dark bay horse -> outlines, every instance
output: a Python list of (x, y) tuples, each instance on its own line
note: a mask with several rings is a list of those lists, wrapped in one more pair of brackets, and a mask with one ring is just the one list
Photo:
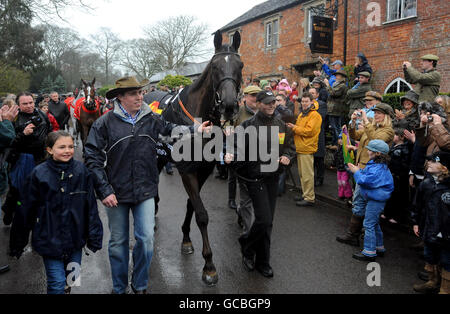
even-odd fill
[(92, 125), (102, 114), (102, 105), (96, 96), (95, 91), (95, 77), (92, 82), (87, 82), (82, 79), (83, 88), (85, 97), (80, 99), (76, 104), (75, 112), (74, 114), (77, 119), (77, 130), (81, 135), (81, 139), (84, 146), (87, 139), (90, 129)]
[[(221, 125), (221, 121), (232, 121), (236, 116), (239, 108), (237, 99), (242, 79), (242, 72), (243, 64), (238, 53), (241, 40), (240, 32), (236, 32), (233, 37), (232, 45), (222, 44), (222, 32), (216, 31), (214, 39), (215, 51), (214, 55), (198, 80), (186, 88), (176, 97), (175, 96), (162, 114), (165, 119), (174, 123), (186, 125), (194, 123), (193, 118), (211, 122), (217, 126)], [(215, 161), (206, 161), (203, 157), (203, 161), (182, 161), (176, 163), (184, 186), (188, 196), (186, 216), (182, 228), (183, 235), (182, 248), (182, 254), (192, 254), (194, 250), (190, 236), (190, 227), (193, 213), (201, 233), (203, 244), (202, 255), (206, 262), (203, 269), (202, 280), (208, 285), (215, 285), (218, 281), (218, 275), (212, 257), (213, 255), (209, 241), (207, 228), (209, 219), (206, 209), (200, 196), (200, 192), (207, 179), (213, 171), (215, 166)], [(203, 141), (204, 146), (207, 141)]]

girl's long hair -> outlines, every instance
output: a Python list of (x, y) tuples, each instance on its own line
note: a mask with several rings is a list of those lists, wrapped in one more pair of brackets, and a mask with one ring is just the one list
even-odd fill
[(384, 122), (378, 123), (374, 120), (376, 119), (373, 119), (372, 124), (377, 128), (390, 127), (391, 129), (393, 125), (391, 117), (387, 114), (385, 114), (385, 117), (383, 121)]

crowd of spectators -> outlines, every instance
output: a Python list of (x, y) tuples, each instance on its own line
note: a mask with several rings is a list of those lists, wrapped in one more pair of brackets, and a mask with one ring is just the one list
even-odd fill
[[(421, 249), (426, 261), (425, 271), (418, 274), (427, 283), (415, 285), (414, 291), (449, 293), (450, 265), (449, 253), (450, 233), (450, 186), (448, 178), (448, 160), (450, 152), (450, 97), (439, 94), (441, 75), (436, 69), (439, 58), (434, 55), (426, 55), (421, 58), (421, 70), (415, 69), (407, 60), (402, 64), (406, 82), (414, 85), (414, 90), (410, 90), (400, 99), (402, 110), (393, 109), (391, 105), (383, 103), (383, 95), (372, 88), (371, 81), (374, 71), (363, 53), (358, 53), (352, 74), (347, 71), (342, 61), (319, 58), (320, 69), (314, 70), (314, 77), (301, 78), (291, 84), (286, 78), (276, 79), (247, 79), (244, 88), (243, 112), (248, 112), (253, 89), (271, 91), (277, 96), (277, 113), (293, 131), (297, 154), (297, 162), (302, 194), (294, 198), (297, 206), (315, 206), (315, 189), (323, 185), (325, 166), (324, 161), (325, 153), (331, 153), (333, 160), (329, 166), (337, 171), (337, 196), (351, 206), (353, 213), (347, 233), (337, 237), (337, 241), (359, 247), (361, 233), (365, 233), (365, 249), (353, 255), (355, 259), (371, 261), (385, 253), (379, 219), (393, 226), (409, 226), (422, 241), (413, 247)], [(236, 194), (230, 194), (230, 208), (236, 208), (239, 216), (240, 208), (244, 206), (247, 213), (250, 206), (248, 198), (237, 207), (235, 200)], [(278, 195), (283, 195), (286, 190), (286, 172), (280, 176)], [(367, 189), (377, 189), (381, 192), (372, 198)], [(374, 169), (379, 172), (379, 176), (370, 176)], [(363, 169), (372, 164), (381, 164), (370, 169)], [(426, 203), (433, 198), (438, 204)], [(356, 79), (349, 83), (350, 75)], [(255, 114), (257, 108), (250, 111)]]

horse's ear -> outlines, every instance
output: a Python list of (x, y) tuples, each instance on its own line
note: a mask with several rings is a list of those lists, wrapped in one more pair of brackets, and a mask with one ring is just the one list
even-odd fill
[(234, 48), (236, 52), (238, 52), (241, 42), (241, 37), (239, 32), (237, 30), (233, 36), (233, 48)]
[(91, 86), (94, 86), (96, 79), (94, 76), (93, 82), (92, 80)]
[(88, 85), (83, 78), (82, 80), (81, 78), (81, 81), (85, 87), (86, 86)]
[(222, 46), (222, 40), (223, 40), (221, 31), (219, 30), (217, 30), (215, 34), (214, 41), (215, 48), (217, 52)]

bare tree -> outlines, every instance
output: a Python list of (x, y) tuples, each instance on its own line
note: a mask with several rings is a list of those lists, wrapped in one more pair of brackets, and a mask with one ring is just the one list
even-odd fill
[(44, 39), (42, 43), (43, 51), (44, 51), (43, 55), (45, 62), (54, 66), (58, 69), (61, 69), (61, 57), (71, 51), (77, 51), (82, 45), (82, 41), (76, 33), (70, 29), (66, 28), (61, 28), (57, 26), (49, 24), (46, 24), (39, 27), (44, 30)]
[(122, 42), (115, 33), (114, 34), (110, 28), (105, 28), (103, 27), (95, 34), (91, 36), (93, 51), (99, 54), (103, 61), (104, 65), (105, 80), (105, 84), (110, 84), (110, 73), (112, 65), (115, 64), (119, 55), (120, 49)]
[(149, 78), (154, 74), (161, 70), (160, 66), (155, 57), (152, 53), (152, 43), (147, 39), (133, 39), (126, 42), (122, 45), (120, 60), (120, 65), (131, 71), (137, 75), (139, 79)]
[(206, 24), (196, 24), (196, 18), (191, 16), (179, 16), (177, 17), (172, 17), (164, 21), (159, 22), (153, 26), (148, 26), (143, 29), (146, 35), (146, 40), (151, 43), (151, 52), (154, 59), (159, 61), (162, 70), (174, 70), (179, 68), (184, 65), (187, 61), (191, 61), (195, 58), (204, 57), (207, 53), (206, 47), (205, 43), (208, 37)]
[(80, 8), (88, 11), (93, 9), (92, 2), (93, 4), (93, 0), (0, 0), (0, 20), (4, 18), (7, 13), (12, 5), (16, 5), (18, 1), (19, 2), (32, 12), (34, 17), (43, 22), (54, 17), (58, 17), (59, 19), (64, 20), (61, 14), (64, 9), (71, 8)]

